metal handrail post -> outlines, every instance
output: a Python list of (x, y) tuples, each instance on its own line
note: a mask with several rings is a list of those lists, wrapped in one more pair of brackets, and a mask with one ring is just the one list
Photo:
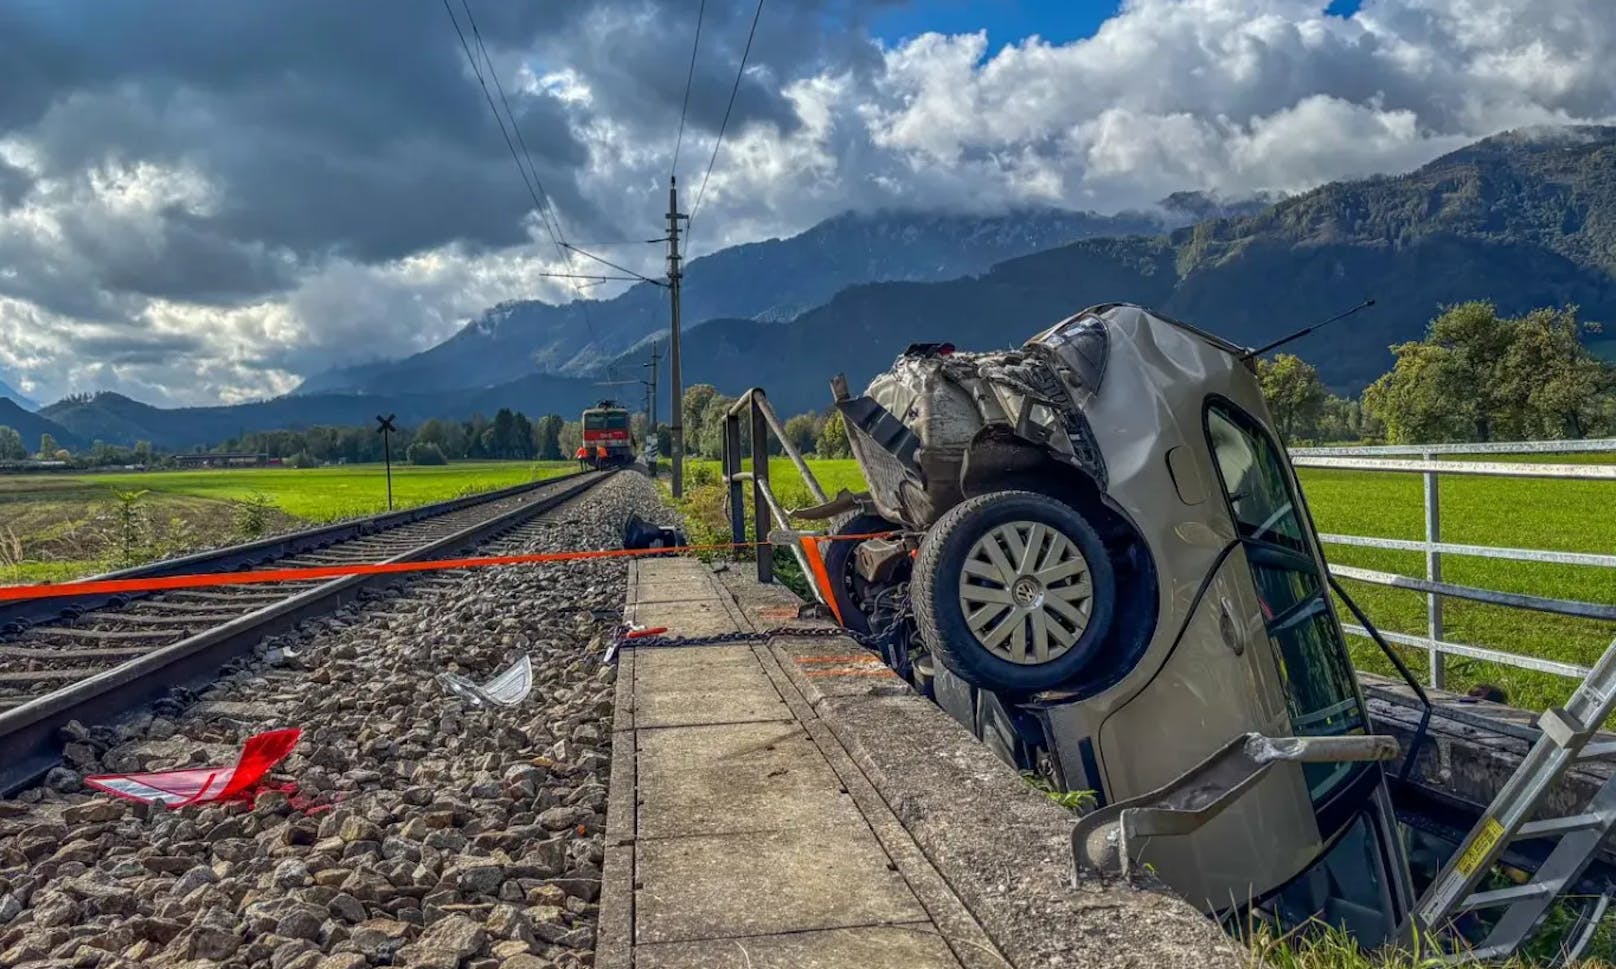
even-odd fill
[[(1423, 477), (1426, 553), (1426, 577), (1428, 581), (1441, 582), (1441, 552), (1434, 546), (1441, 541), (1439, 478), (1436, 471), (1425, 471)], [(1436, 644), (1444, 641), (1443, 603), (1441, 594), (1434, 592), (1427, 592), (1427, 619), (1428, 637), (1433, 645), (1428, 653), (1429, 665), (1429, 685), (1436, 689), (1445, 689), (1445, 654)], [(1423, 459), (1434, 462), (1436, 455), (1428, 451)]]
[(793, 463), (815, 500), (821, 504), (830, 500), (803, 457), (787, 437), (783, 426), (769, 403), (765, 391), (755, 386), (742, 395), (731, 407), (730, 412), (737, 414), (749, 404), (760, 407), (768, 425), (781, 445), (783, 452)]
[(746, 541), (746, 531), (742, 484), (740, 477), (742, 466), (740, 428), (738, 415), (727, 413), (724, 418), (723, 457), (723, 473), (727, 488), (732, 541), (738, 545)]
[[(755, 554), (758, 582), (769, 585), (773, 580), (773, 547), (767, 540), (771, 527), (772, 516), (766, 494), (769, 489), (768, 424), (760, 403), (766, 406), (761, 391), (755, 390), (747, 396), (752, 400), (751, 415), (751, 443), (753, 463), (754, 516), (757, 539)], [(789, 522), (782, 522), (782, 527), (789, 527)]]

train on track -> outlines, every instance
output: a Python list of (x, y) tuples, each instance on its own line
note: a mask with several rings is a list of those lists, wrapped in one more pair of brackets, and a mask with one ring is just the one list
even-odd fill
[(610, 400), (604, 400), (582, 412), (582, 443), (575, 456), (582, 464), (595, 468), (619, 467), (635, 462), (636, 456), (630, 425), (630, 411)]

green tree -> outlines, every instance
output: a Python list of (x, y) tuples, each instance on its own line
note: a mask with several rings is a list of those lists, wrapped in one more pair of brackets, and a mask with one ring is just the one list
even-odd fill
[(1592, 355), (1579, 338), (1582, 327), (1577, 320), (1575, 307), (1537, 309), (1514, 322), (1512, 340), (1502, 368), (1502, 404), (1500, 421), (1507, 424), (1509, 436), (1525, 438), (1587, 437), (1599, 419), (1603, 400), (1612, 390), (1612, 368)]
[(1393, 346), (1397, 364), (1365, 391), (1363, 402), (1367, 414), (1385, 423), (1388, 438), (1394, 442), (1489, 441), (1500, 435), (1518, 437), (1584, 436), (1602, 423), (1613, 381), (1611, 367), (1595, 359), (1580, 341), (1575, 307), (1537, 309), (1520, 318), (1500, 318), (1491, 303), (1473, 302), (1449, 308), (1430, 324), (1426, 340)]
[(1327, 394), (1317, 371), (1314, 367), (1291, 354), (1279, 353), (1271, 362), (1260, 358), (1257, 363), (1257, 375), (1265, 398), (1282, 438), (1288, 442), (1300, 437), (1315, 437)]
[(570, 454), (563, 455), (560, 440), (560, 433), (565, 422), (558, 414), (547, 414), (540, 418), (534, 426), (534, 436), (538, 460), (559, 460), (572, 455)]
[(852, 456), (842, 415), (839, 410), (834, 410), (824, 424), (815, 450), (820, 458), (846, 458)]
[(0, 425), (0, 460), (22, 460), (28, 458), (26, 448), (18, 431), (8, 426)]
[(697, 384), (686, 389), (683, 396), (683, 434), (687, 453), (698, 453), (707, 423), (715, 417), (711, 403), (718, 394), (716, 387), (710, 384)]
[(53, 435), (47, 432), (41, 435), (39, 454), (40, 459), (45, 460), (52, 460), (60, 449), (58, 444)]
[(136, 462), (143, 465), (151, 465), (154, 455), (152, 443), (143, 439), (136, 442), (133, 451), (133, 456)]
[(485, 433), (485, 449), (490, 457), (503, 458), (518, 457), (518, 440), (519, 432), (515, 414), (508, 408), (501, 408), (496, 414), (493, 424)]
[(570, 460), (582, 444), (582, 426), (580, 421), (565, 421), (558, 433), (558, 441), (563, 457)]
[(407, 459), (411, 465), (430, 466), (436, 466), (445, 465), (449, 462), (438, 444), (429, 442), (416, 441), (409, 446), (406, 452)]
[(813, 451), (816, 446), (822, 427), (822, 419), (812, 412), (793, 416), (787, 420), (784, 427), (786, 439), (801, 452)]
[(512, 430), (510, 443), (511, 457), (527, 460), (532, 460), (537, 451), (534, 438), (534, 428), (530, 420), (522, 412), (517, 411), (514, 416), (514, 425)]

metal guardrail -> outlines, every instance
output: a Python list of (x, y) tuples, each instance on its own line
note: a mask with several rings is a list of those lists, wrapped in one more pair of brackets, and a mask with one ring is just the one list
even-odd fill
[[(1441, 540), (1440, 476), (1449, 474), (1500, 477), (1616, 481), (1616, 466), (1517, 462), (1437, 460), (1449, 456), (1587, 453), (1616, 453), (1616, 439), (1429, 445), (1404, 445), (1291, 449), (1292, 464), (1299, 468), (1420, 474), (1424, 484), (1424, 541), (1416, 541), (1368, 536), (1324, 533), (1318, 537), (1327, 544), (1423, 552), (1426, 558), (1424, 578), (1332, 564), (1331, 571), (1337, 577), (1423, 592), (1427, 600), (1427, 631), (1424, 637), (1389, 632), (1381, 634), (1391, 642), (1428, 651), (1430, 685), (1439, 689), (1445, 686), (1445, 657), (1452, 654), (1581, 680), (1590, 671), (1584, 667), (1502, 650), (1448, 641), (1445, 637), (1443, 603), (1447, 597), (1581, 618), (1607, 621), (1616, 620), (1616, 605), (1504, 592), (1444, 582), (1441, 574), (1444, 554), (1616, 569), (1616, 555), (1448, 543)], [(1344, 628), (1351, 636), (1368, 637), (1365, 628), (1348, 624)]]

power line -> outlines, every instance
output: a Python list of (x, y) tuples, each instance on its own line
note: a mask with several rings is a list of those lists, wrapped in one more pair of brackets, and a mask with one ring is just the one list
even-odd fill
[(543, 204), (517, 154), (516, 149), (489, 91), (486, 82), (448, 0), (443, 0), (443, 6), (450, 17), (468, 62), (478, 80), (491, 111), (494, 115), (523, 183), (552, 238), (560, 246), (554, 231), (551, 227)]
[(493, 80), (513, 132), (526, 160), (539, 196), (543, 201), (540, 212), (541, 218), (545, 218), (548, 228), (551, 218), (544, 213), (547, 206), (553, 215), (554, 228), (551, 234), (558, 247), (564, 239), (559, 216), (551, 198), (544, 188), (539, 174), (517, 123), (500, 79), (480, 35), (480, 31), (469, 6), (469, 0), (460, 0), (465, 11), (478, 48)]
[(765, 0), (758, 0), (757, 6), (726, 109), (717, 137), (712, 154), (687, 222), (686, 231), (687, 246), (694, 218), (699, 210), (712, 170), (720, 149), (753, 41), (763, 6)]
[[(527, 167), (531, 172), (533, 185), (537, 186), (535, 202), (538, 206), (541, 219), (567, 270), (565, 274), (539, 274), (564, 278), (575, 275), (575, 268), (570, 254), (573, 249), (566, 241), (559, 211), (549, 193), (544, 190), (542, 179), (532, 158), (496, 70), (469, 5), (469, 0), (460, 0), (479, 51), (493, 80), (513, 132), (527, 162)], [(588, 298), (581, 292), (582, 286), (575, 282), (573, 290), (592, 342), (600, 339), (593, 323)], [(503, 132), (504, 123), (489, 97), (489, 103)], [(473, 69), (482, 82), (482, 75), (473, 60)], [(608, 362), (608, 375), (612, 375), (616, 368)], [(612, 268), (627, 272), (632, 272), (612, 264)], [(462, 46), (466, 47), (463, 33), (461, 33)], [(487, 97), (487, 86), (483, 84), (484, 93)], [(467, 48), (468, 60), (472, 56)], [(456, 22), (457, 33), (461, 32)], [(444, 0), (446, 8), (449, 0)], [(450, 9), (452, 21), (454, 15)], [(522, 167), (518, 160), (518, 169)], [(524, 182), (528, 181), (524, 173)], [(513, 158), (516, 152), (512, 149)]]
[(665, 284), (661, 281), (651, 278), (586, 251), (579, 247), (563, 241), (561, 245), (567, 249), (621, 272), (626, 273), (639, 280), (661, 286)]
[(706, 0), (701, 0), (693, 43), (678, 131), (670, 172), (670, 179), (677, 176), (677, 167), (688, 108), (697, 56)]

